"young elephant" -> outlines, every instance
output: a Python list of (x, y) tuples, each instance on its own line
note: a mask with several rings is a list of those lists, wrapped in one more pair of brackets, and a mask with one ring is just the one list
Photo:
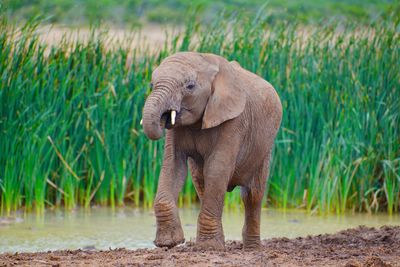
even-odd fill
[(224, 249), (224, 237), (221, 220), (226, 191), (232, 191), (236, 186), (240, 186), (245, 209), (245, 222), (242, 233), (245, 248), (260, 247), (260, 213), (274, 139), (280, 126), (282, 111), (280, 100), (273, 87), (260, 77), (244, 69), (236, 62), (230, 62), (218, 55), (190, 52), (181, 52), (166, 58), (152, 73), (152, 92), (147, 99), (143, 111), (143, 124), (144, 132), (150, 139), (157, 140), (163, 136), (163, 128), (167, 128), (163, 164), (159, 179), (158, 188), (154, 206), (157, 223), (155, 245), (161, 247), (172, 247), (184, 242), (184, 237), (177, 209), (177, 198), (187, 175), (187, 166), (189, 165), (195, 187), (201, 203), (201, 209), (198, 221), (196, 247), (201, 248)]

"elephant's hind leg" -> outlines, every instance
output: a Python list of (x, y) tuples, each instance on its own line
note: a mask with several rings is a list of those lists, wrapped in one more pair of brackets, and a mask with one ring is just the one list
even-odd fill
[(198, 196), (201, 203), (204, 193), (204, 182), (203, 169), (203, 165), (201, 162), (197, 162), (193, 159), (192, 158), (188, 158), (189, 168), (192, 176), (192, 180)]
[(266, 182), (269, 171), (269, 157), (265, 161), (260, 169), (255, 172), (253, 177), (252, 182), (248, 187), (242, 187), (241, 190), (242, 199), (244, 203), (245, 209), (245, 222), (242, 233), (243, 243), (245, 249), (259, 248), (261, 244), (260, 239), (260, 220), (262, 201), (265, 189)]

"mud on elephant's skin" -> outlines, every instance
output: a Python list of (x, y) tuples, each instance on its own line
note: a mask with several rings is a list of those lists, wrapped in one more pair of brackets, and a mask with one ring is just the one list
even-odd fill
[(146, 100), (143, 112), (143, 124), (144, 132), (150, 139), (157, 140), (163, 136), (163, 128), (167, 128), (163, 162), (154, 207), (157, 224), (155, 245), (162, 247), (172, 247), (185, 242), (177, 207), (178, 195), (185, 181), (188, 165), (191, 172), (194, 184), (201, 203), (201, 208), (198, 220), (196, 246), (201, 249), (224, 249), (224, 237), (221, 220), (225, 193), (237, 186), (241, 186), (241, 194), (245, 208), (245, 221), (242, 233), (245, 248), (256, 248), (260, 246), (260, 215), (262, 200), (269, 171), (269, 164), (274, 140), (281, 123), (282, 107), (278, 96), (271, 84), (254, 74), (244, 69), (236, 62), (230, 62), (218, 55), (190, 52), (181, 52), (168, 57), (155, 69), (152, 75), (152, 92)]

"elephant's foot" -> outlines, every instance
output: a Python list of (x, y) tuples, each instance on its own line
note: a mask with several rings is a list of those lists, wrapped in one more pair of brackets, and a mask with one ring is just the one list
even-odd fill
[(248, 236), (243, 238), (243, 248), (246, 250), (256, 250), (261, 248), (261, 242), (259, 236), (255, 237), (252, 237)]
[(208, 239), (206, 240), (200, 240), (196, 242), (195, 247), (198, 250), (216, 250), (220, 251), (225, 250), (225, 245), (223, 240), (215, 239)]
[(158, 227), (156, 235), (156, 239), (154, 240), (154, 244), (158, 247), (166, 247), (171, 248), (185, 242), (184, 235), (183, 231), (180, 225), (169, 225), (165, 227)]
[(253, 230), (250, 226), (249, 228), (245, 225), (242, 232), (243, 246), (244, 249), (247, 250), (259, 249), (261, 248), (261, 244), (259, 232), (259, 227), (254, 227)]
[(154, 207), (157, 220), (157, 230), (156, 237), (153, 243), (158, 247), (166, 247), (171, 248), (179, 244), (184, 243), (185, 240), (178, 213), (173, 201), (164, 200), (161, 198), (157, 197)]
[(206, 237), (198, 236), (196, 241), (195, 248), (199, 250), (225, 250), (224, 234), (218, 234), (217, 235), (213, 237), (207, 236)]
[(201, 212), (199, 216), (198, 223), (197, 236), (196, 241), (195, 248), (201, 250), (225, 250), (225, 245), (222, 224), (220, 217), (211, 216), (209, 212)]

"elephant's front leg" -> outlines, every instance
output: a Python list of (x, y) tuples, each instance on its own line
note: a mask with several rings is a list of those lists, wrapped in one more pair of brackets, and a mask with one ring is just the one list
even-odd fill
[(178, 212), (177, 203), (178, 195), (184, 183), (187, 173), (187, 158), (174, 147), (172, 137), (167, 135), (165, 144), (163, 165), (161, 170), (154, 207), (157, 224), (157, 228), (156, 239), (154, 240), (154, 244), (159, 247), (173, 247), (184, 242), (185, 241), (183, 232)]
[(205, 163), (204, 170), (204, 192), (201, 203), (201, 209), (198, 220), (198, 224), (196, 246), (201, 249), (213, 249), (222, 250), (225, 248), (224, 241), (224, 237), (222, 225), (222, 215), (224, 203), (224, 198), (230, 178), (231, 178), (234, 168), (235, 157), (221, 151), (213, 154)]

